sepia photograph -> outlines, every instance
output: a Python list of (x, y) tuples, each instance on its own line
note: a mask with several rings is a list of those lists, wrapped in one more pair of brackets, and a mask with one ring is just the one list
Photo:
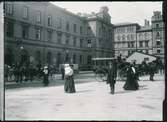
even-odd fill
[(61, 2), (49, 1), (47, 2), (8, 1), (0, 3), (0, 24), (1, 30), (0, 59), (5, 59), (1, 62), (0, 71), (0, 78), (2, 79), (0, 83), (0, 120), (26, 120), (35, 121), (42, 120), (44, 121), (49, 120), (53, 121), (62, 120), (85, 120), (134, 121), (160, 121), (164, 120), (164, 113), (165, 111), (163, 107), (166, 93), (165, 84), (165, 50), (166, 29), (164, 17), (163, 5), (163, 1), (150, 2), (122, 1), (118, 2), (114, 1), (88, 2), (84, 1), (76, 2)]

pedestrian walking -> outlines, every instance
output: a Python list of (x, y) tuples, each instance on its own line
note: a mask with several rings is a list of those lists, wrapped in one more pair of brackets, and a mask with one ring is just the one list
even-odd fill
[(65, 78), (64, 91), (67, 93), (74, 93), (77, 91), (75, 89), (74, 76), (73, 66), (68, 64), (65, 64), (64, 68), (65, 66)]
[(62, 80), (64, 80), (65, 73), (65, 69), (64, 65), (61, 65), (61, 68)]
[(142, 74), (143, 75), (147, 75), (148, 73), (148, 65), (146, 61), (144, 59), (141, 64)]
[(43, 80), (44, 86), (48, 86), (49, 82), (49, 71), (48, 66), (45, 66), (43, 70)]
[(111, 94), (114, 94), (115, 88), (116, 79), (117, 75), (117, 67), (116, 60), (112, 61), (114, 62), (109, 62), (109, 66), (107, 80), (107, 84), (111, 85), (110, 86)]
[(156, 69), (156, 65), (154, 61), (153, 61), (149, 63), (149, 71), (150, 77), (150, 81), (154, 81), (154, 76)]
[(130, 64), (127, 69), (127, 77), (125, 85), (122, 87), (126, 90), (138, 90), (139, 85), (136, 77), (136, 72), (135, 67), (131, 64)]

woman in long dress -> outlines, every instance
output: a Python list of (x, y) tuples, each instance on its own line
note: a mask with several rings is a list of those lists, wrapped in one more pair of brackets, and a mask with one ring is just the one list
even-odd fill
[(134, 65), (130, 65), (127, 70), (127, 77), (126, 82), (123, 88), (126, 90), (138, 90), (139, 85), (136, 77), (136, 72), (134, 67), (132, 66)]
[(75, 93), (76, 92), (75, 87), (74, 78), (72, 66), (68, 65), (70, 64), (65, 64), (65, 80), (64, 91), (67, 93)]

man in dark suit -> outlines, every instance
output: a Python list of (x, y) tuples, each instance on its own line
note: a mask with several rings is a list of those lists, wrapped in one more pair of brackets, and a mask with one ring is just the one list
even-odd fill
[(115, 59), (114, 58), (113, 62), (109, 62), (109, 67), (108, 71), (107, 84), (111, 85), (110, 86), (111, 92), (111, 94), (114, 94), (116, 80), (117, 74), (117, 64)]

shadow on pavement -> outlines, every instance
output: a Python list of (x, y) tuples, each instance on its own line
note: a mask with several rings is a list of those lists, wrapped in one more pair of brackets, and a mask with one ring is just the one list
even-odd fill
[(114, 93), (114, 94), (118, 94), (129, 93), (135, 92), (137, 90), (126, 90), (122, 91), (119, 91)]
[(93, 91), (94, 90), (84, 90), (80, 91), (77, 91), (77, 93), (81, 93)]

